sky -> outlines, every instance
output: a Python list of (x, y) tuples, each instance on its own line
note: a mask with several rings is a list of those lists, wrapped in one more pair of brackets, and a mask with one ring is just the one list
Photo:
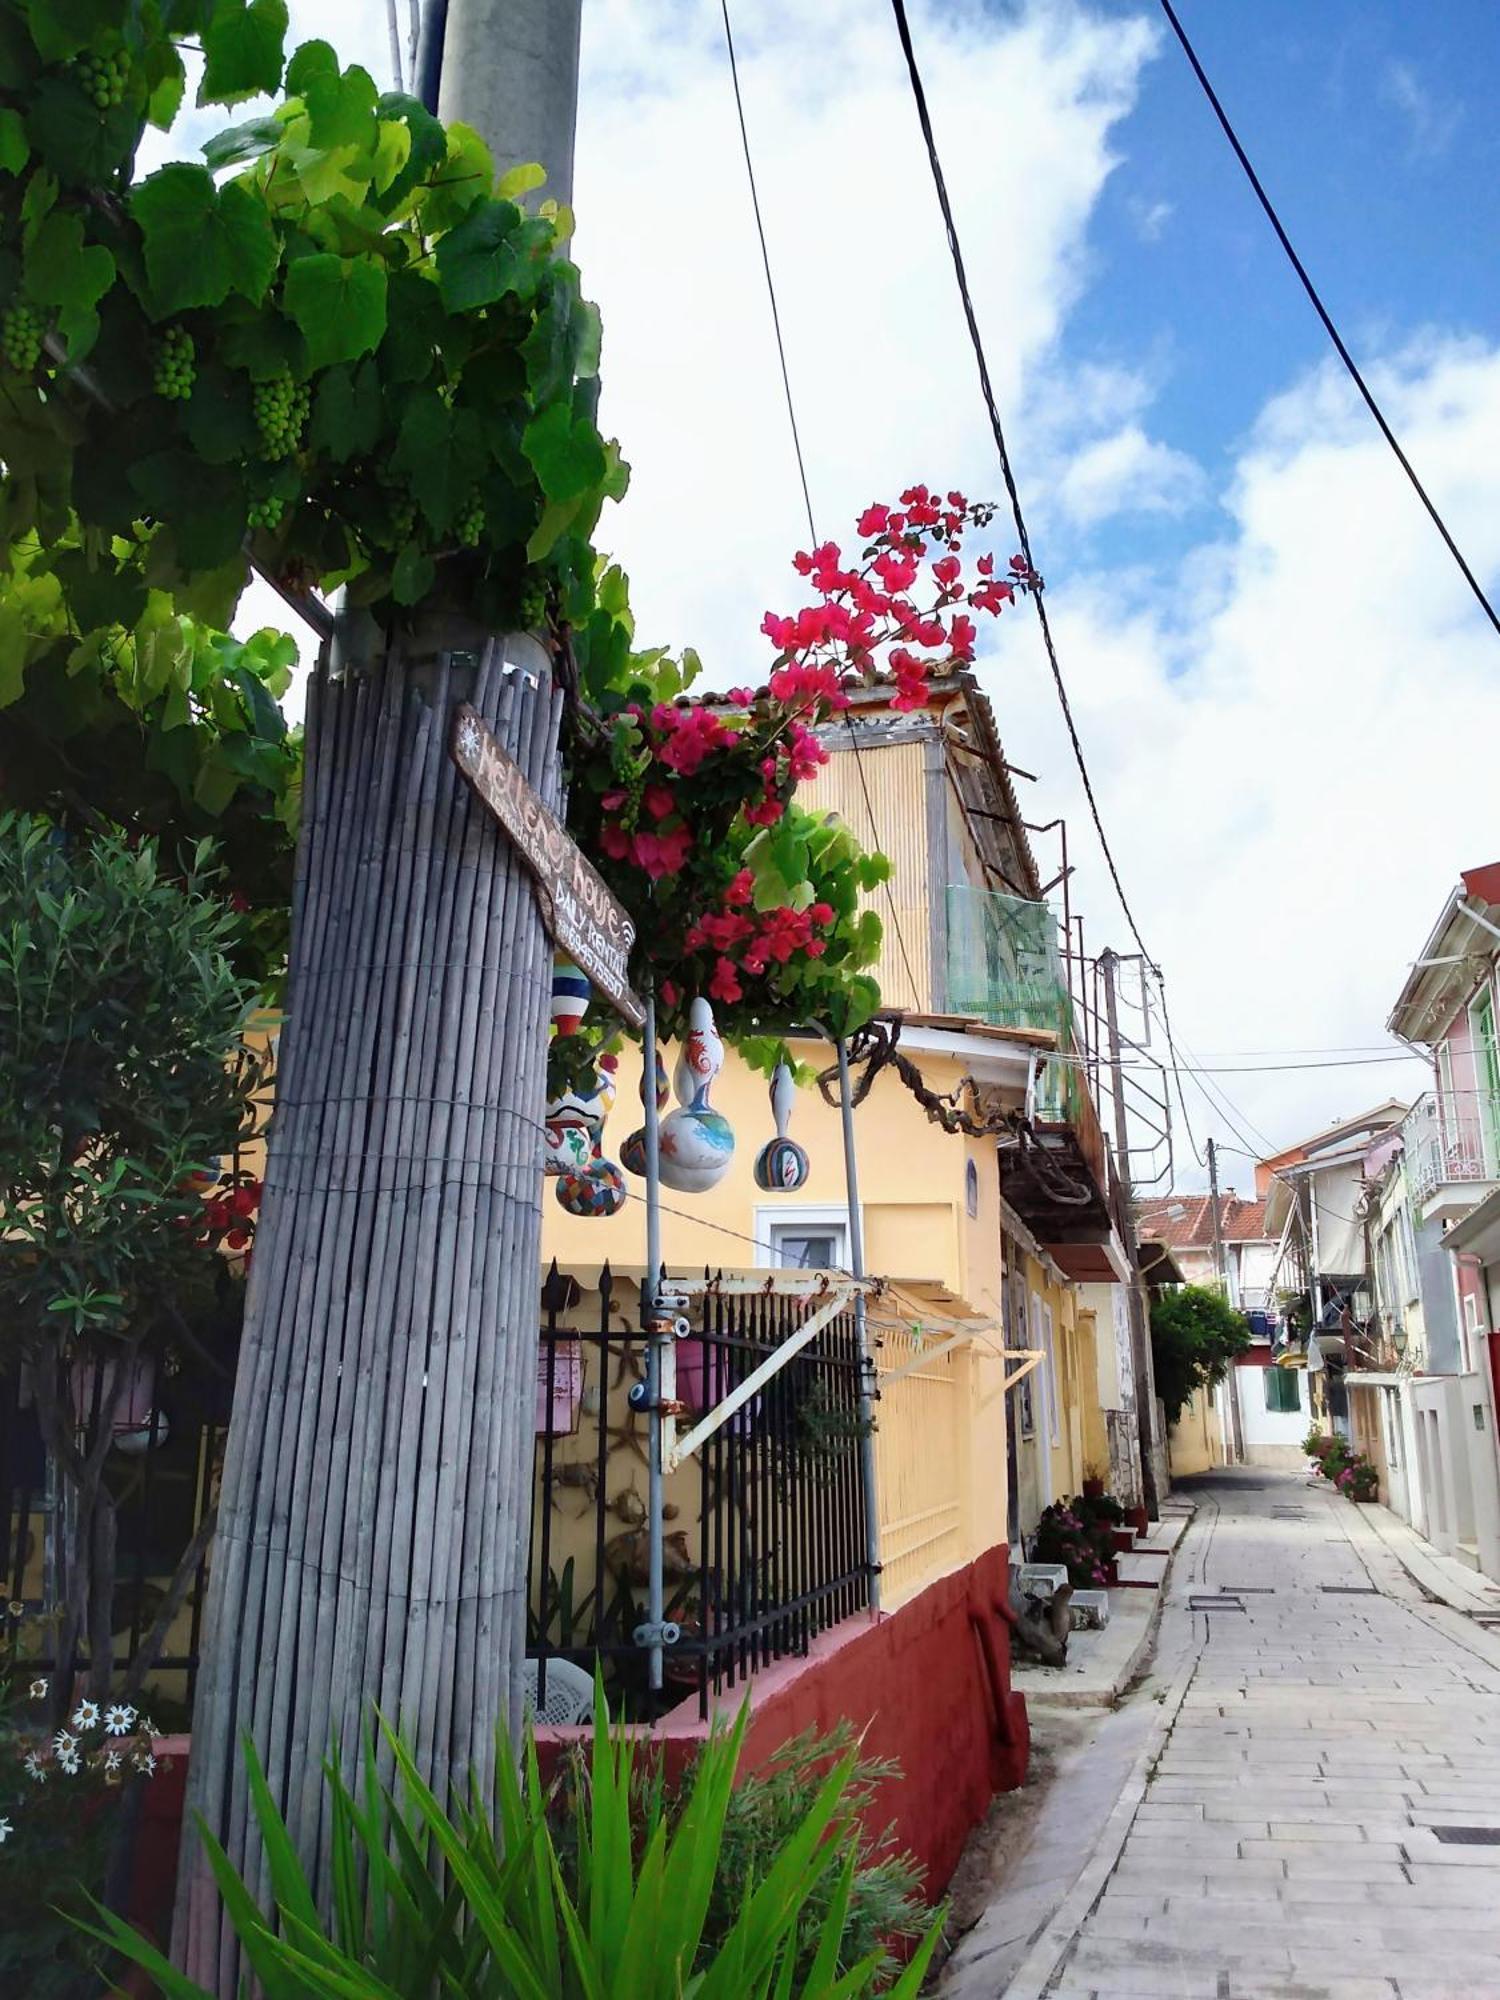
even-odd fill
[[(1163, 972), (1181, 1059), (1216, 1073), (1184, 1080), (1191, 1137), (1176, 1123), (1178, 1185), (1202, 1184), (1193, 1151), (1212, 1132), (1227, 1153), (1220, 1179), (1249, 1186), (1248, 1150), (1285, 1146), (1335, 1118), (1423, 1086), (1420, 1064), (1359, 1061), (1394, 1051), (1383, 1023), (1460, 869), (1500, 858), (1495, 772), (1500, 733), (1500, 638), (1487, 623), (1337, 363), (1157, 9), (1141, 0), (910, 0), (913, 29), (1031, 536), (1101, 813), (1146, 947)], [(603, 421), (633, 465), (632, 491), (599, 532), (630, 573), (641, 641), (698, 647), (717, 686), (760, 676), (770, 662), (760, 615), (794, 602), (790, 556), (807, 537), (716, 0), (586, 0), (576, 176), (577, 257), (605, 323)], [(1490, 0), (1179, 1), (1182, 19), (1305, 261), (1459, 543), (1492, 594), (1500, 585), (1500, 213), (1495, 204), (1500, 15)], [(738, 0), (733, 9), (745, 101), (819, 534), (851, 540), (855, 513), (915, 480), (1004, 498), (891, 17), (873, 0)], [(978, 670), (1035, 821), (1065, 813), (1090, 948), (1136, 949), (1113, 895), (1074, 769), (1033, 614), (1023, 605), (983, 635)], [(294, 33), (320, 33), (389, 82), (383, 9), (339, 1), (292, 8)]]

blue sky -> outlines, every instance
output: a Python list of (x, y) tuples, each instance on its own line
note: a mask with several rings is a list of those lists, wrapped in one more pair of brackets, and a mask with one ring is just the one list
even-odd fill
[[(1429, 325), (1486, 333), (1500, 321), (1500, 129), (1492, 110), (1500, 69), (1500, 11), (1487, 0), (1447, 0), (1441, 8), (1376, 0), (1257, 0), (1255, 5), (1183, 0), (1178, 13), (1285, 225), (1357, 360)], [(1064, 346), (1074, 357), (1154, 367), (1154, 433), (1211, 469), (1222, 468), (1268, 396), (1328, 352), (1325, 337), (1177, 44), (1157, 9), (1103, 7), (1102, 16), (1150, 20), (1162, 30), (1156, 56), (1142, 67), (1136, 104), (1112, 133), (1119, 164), (1103, 187), (1089, 233), (1092, 279), (1071, 315)], [(1205, 524), (1192, 516), (1171, 526), (1144, 524), (1149, 546), (1164, 555)], [(1125, 558), (1142, 533), (1109, 524), (1087, 553)]]

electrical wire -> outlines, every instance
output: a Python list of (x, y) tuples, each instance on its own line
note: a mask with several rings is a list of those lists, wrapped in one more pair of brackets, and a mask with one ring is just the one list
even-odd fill
[[(818, 536), (783, 335), (778, 299), (761, 209), (741, 88), (728, 0), (721, 0), (721, 13), (743, 155), (773, 323), (785, 401), (811, 543), (817, 547)], [(921, 1006), (923, 998), (908, 951), (889, 877), (884, 884), (886, 901), (899, 952), (915, 1006)], [(884, 853), (857, 732), (847, 710), (845, 720), (874, 845)]]
[(1043, 581), (1036, 569), (1019, 494), (966, 273), (966, 268), (903, 0), (891, 1), (937, 197), (942, 215), (964, 315), (1003, 478), (1053, 680), (1103, 858), (1131, 934), (1148, 963), (1154, 965), (1130, 905), (1105, 830), (1060, 665), (1044, 600)]
[(1338, 355), (1375, 422), (1492, 626), (1500, 634), (1500, 618), (1412, 465), (1332, 319), (1288, 235), (1226, 113), (1170, 1), (1160, 0), (1161, 7), (1215, 116), (1279, 242)]
[(766, 281), (787, 411), (809, 531), (814, 547), (818, 540), (807, 472), (796, 414), (777, 296), (759, 198), (739, 78), (735, 45), (727, 0), (720, 0), (733, 91), (752, 206)]

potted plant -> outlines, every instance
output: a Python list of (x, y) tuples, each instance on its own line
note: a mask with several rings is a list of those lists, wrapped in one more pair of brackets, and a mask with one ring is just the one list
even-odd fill
[(1112, 1554), (1127, 1553), (1135, 1546), (1136, 1530), (1128, 1523), (1125, 1506), (1114, 1496), (1104, 1491), (1100, 1482), (1091, 1482), (1101, 1487), (1095, 1494), (1089, 1491), (1090, 1481), (1085, 1480), (1083, 1493), (1072, 1503), (1072, 1509), (1080, 1518), (1107, 1532), (1110, 1538)]
[(1119, 1582), (1112, 1536), (1108, 1527), (1080, 1516), (1071, 1505), (1057, 1502), (1043, 1511), (1031, 1540), (1030, 1560), (1036, 1563), (1064, 1565), (1074, 1588), (1107, 1588)]
[(1374, 1502), (1378, 1497), (1379, 1480), (1377, 1468), (1371, 1461), (1361, 1455), (1348, 1460), (1335, 1476), (1335, 1483), (1346, 1496), (1357, 1502)]

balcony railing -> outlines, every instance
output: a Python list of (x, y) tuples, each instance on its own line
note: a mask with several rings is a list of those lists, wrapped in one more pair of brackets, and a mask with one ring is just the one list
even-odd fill
[(1492, 1133), (1500, 1126), (1500, 1108), (1479, 1095), (1442, 1092), (1424, 1094), (1408, 1113), (1402, 1127), (1406, 1175), (1413, 1199), (1420, 1204), (1444, 1185), (1486, 1182), (1500, 1177), (1494, 1161)]
[(1070, 1004), (1056, 939), (1057, 920), (1049, 905), (955, 884), (946, 891), (947, 941), (947, 1009), (999, 1027), (1048, 1029), (1064, 1039), (1070, 1018)]

